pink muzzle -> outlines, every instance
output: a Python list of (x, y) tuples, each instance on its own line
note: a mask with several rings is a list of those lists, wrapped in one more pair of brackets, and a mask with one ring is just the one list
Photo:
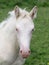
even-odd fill
[(30, 50), (28, 51), (26, 51), (20, 50), (20, 53), (23, 58), (27, 58), (30, 54)]

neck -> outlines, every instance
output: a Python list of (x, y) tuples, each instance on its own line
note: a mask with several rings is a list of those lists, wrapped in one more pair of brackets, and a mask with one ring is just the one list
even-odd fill
[(6, 24), (3, 29), (4, 30), (8, 33), (10, 33), (14, 32), (14, 31), (16, 27), (16, 19), (15, 14), (11, 15), (10, 14), (9, 18), (6, 19), (8, 20), (3, 21), (7, 23)]
[(8, 21), (7, 22), (3, 29), (3, 32), (7, 40), (13, 40), (13, 44), (16, 40), (16, 18), (14, 14), (13, 16), (11, 16), (6, 20), (4, 21)]

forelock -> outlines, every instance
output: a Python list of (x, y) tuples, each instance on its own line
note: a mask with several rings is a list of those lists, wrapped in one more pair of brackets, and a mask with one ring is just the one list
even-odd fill
[[(27, 15), (30, 13), (27, 11), (26, 12), (26, 8), (24, 9), (19, 8), (21, 15), (20, 13), (20, 17), (24, 18), (28, 16)], [(9, 11), (8, 14), (12, 15), (10, 16), (15, 16), (15, 11), (13, 10), (14, 11)]]
[(25, 18), (29, 13), (30, 12), (26, 11), (26, 9), (24, 9), (20, 11), (21, 13), (22, 18)]

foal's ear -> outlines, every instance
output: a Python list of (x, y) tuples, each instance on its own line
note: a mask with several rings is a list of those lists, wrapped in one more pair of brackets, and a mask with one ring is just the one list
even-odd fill
[(32, 19), (36, 18), (37, 12), (37, 6), (34, 6), (34, 7), (31, 11), (29, 15), (30, 15)]
[(16, 17), (19, 17), (20, 13), (19, 7), (17, 5), (15, 8), (15, 13)]

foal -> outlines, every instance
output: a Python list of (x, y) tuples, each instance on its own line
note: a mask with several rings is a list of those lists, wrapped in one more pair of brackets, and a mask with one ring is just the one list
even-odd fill
[(29, 12), (25, 10), (23, 10), (17, 6), (16, 6), (14, 10), (10, 12), (9, 11), (10, 16), (0, 24), (0, 64), (3, 65), (8, 65), (6, 64), (11, 65), (22, 65), (24, 62), (26, 57), (27, 58), (30, 54), (30, 42), (33, 30), (34, 30), (34, 26), (33, 19), (36, 18), (37, 10), (37, 6), (36, 6)]

